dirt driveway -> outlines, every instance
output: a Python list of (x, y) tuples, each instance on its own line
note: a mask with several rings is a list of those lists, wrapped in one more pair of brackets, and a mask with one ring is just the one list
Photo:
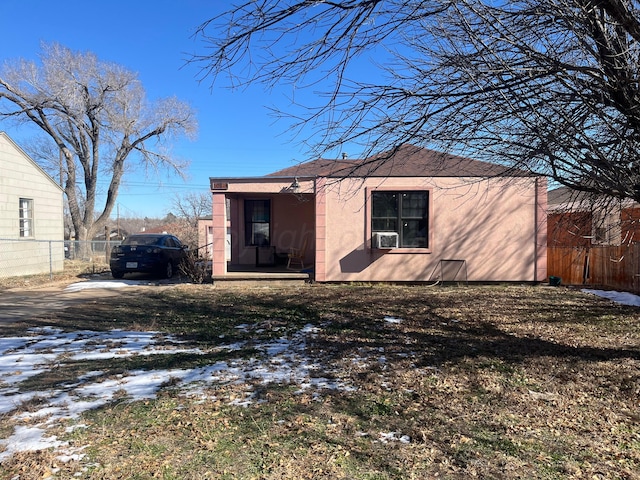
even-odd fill
[(114, 280), (109, 277), (98, 277), (94, 279), (65, 281), (33, 287), (25, 287), (13, 288), (0, 291), (0, 325), (18, 324), (36, 320), (42, 321), (52, 317), (53, 313), (67, 308), (71, 306), (84, 305), (88, 307), (97, 299), (111, 298), (116, 299), (121, 296), (141, 293), (151, 288), (166, 288), (179, 283), (180, 279), (159, 280), (141, 276), (123, 280)]

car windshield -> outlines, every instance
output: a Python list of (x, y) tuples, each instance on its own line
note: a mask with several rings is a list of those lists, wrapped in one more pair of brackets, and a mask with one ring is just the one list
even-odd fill
[(145, 246), (156, 245), (160, 244), (162, 236), (151, 236), (145, 235), (147, 236), (131, 236), (125, 239), (122, 244), (125, 245), (141, 245)]

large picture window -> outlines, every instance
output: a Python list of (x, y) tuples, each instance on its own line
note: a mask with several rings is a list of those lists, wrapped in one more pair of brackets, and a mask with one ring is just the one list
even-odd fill
[(428, 248), (428, 233), (429, 191), (373, 191), (372, 196), (372, 232), (394, 232), (398, 234), (398, 247), (403, 248)]
[(270, 200), (245, 200), (244, 204), (245, 232), (245, 246), (266, 246), (270, 245), (270, 211), (271, 209)]
[(33, 237), (34, 233), (33, 212), (33, 199), (19, 198), (19, 237)]

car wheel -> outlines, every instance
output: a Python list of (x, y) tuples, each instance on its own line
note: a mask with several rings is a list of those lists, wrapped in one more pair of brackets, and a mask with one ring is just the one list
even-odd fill
[(120, 271), (111, 271), (113, 278), (118, 279), (119, 279), (123, 278), (124, 274), (124, 272)]
[(173, 266), (171, 261), (168, 261), (166, 265), (164, 274), (165, 278), (171, 278), (173, 275)]

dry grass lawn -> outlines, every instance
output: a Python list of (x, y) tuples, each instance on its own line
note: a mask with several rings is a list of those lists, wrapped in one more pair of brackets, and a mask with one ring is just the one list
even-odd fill
[[(571, 289), (515, 286), (470, 287), (332, 286), (311, 285), (297, 288), (226, 290), (206, 286), (183, 285), (161, 290), (140, 289), (116, 302), (99, 300), (59, 312), (45, 322), (67, 330), (116, 328), (166, 331), (205, 351), (223, 338), (245, 343), (289, 335), (310, 324), (319, 330), (305, 345), (323, 377), (335, 378), (356, 388), (325, 391), (320, 396), (298, 391), (298, 386), (287, 382), (253, 385), (254, 400), (247, 408), (231, 404), (248, 386), (231, 382), (215, 385), (207, 398), (189, 398), (169, 384), (153, 399), (131, 402), (125, 398), (84, 415), (85, 428), (58, 434), (76, 446), (86, 446), (84, 459), (62, 463), (51, 450), (18, 454), (0, 465), (0, 478), (27, 480), (48, 478), (127, 479), (341, 479), (471, 479), (636, 479), (640, 477), (640, 309), (622, 306)], [(62, 366), (56, 375), (37, 377), (44, 385), (63, 385), (96, 365), (79, 364)], [(157, 358), (100, 365), (101, 370), (154, 369), (164, 360)], [(184, 368), (204, 363), (208, 357), (173, 356), (170, 362)], [(42, 318), (11, 327), (12, 333), (45, 323)], [(245, 331), (234, 328), (241, 324), (255, 327)], [(240, 353), (228, 352), (230, 362)]]

